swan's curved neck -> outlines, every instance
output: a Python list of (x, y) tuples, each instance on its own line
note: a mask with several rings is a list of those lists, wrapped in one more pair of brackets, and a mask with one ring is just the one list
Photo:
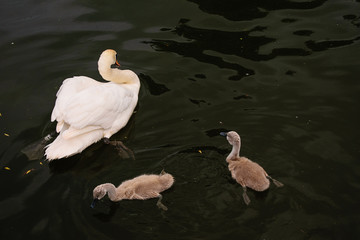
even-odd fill
[(103, 183), (103, 186), (107, 192), (108, 196), (111, 201), (116, 201), (116, 188), (113, 184), (109, 183), (105, 183), (104, 185)]
[(239, 158), (241, 145), (241, 141), (239, 141), (241, 140), (234, 142), (232, 149), (232, 150), (226, 159), (226, 161), (230, 161), (235, 159), (238, 158)]
[(110, 66), (104, 66), (100, 63), (98, 67), (99, 72), (103, 79), (109, 81), (120, 84), (131, 84), (140, 85), (140, 82), (138, 77), (133, 71), (129, 70), (123, 70), (115, 68), (114, 69), (109, 67)]

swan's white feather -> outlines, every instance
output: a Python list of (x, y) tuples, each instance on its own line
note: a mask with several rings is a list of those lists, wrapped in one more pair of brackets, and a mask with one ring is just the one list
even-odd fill
[[(125, 112), (126, 113), (134, 100), (137, 96), (122, 86), (114, 83), (101, 83), (94, 85), (90, 85), (89, 87), (85, 88), (74, 95), (68, 93), (66, 88), (62, 91), (59, 97), (62, 97), (64, 101), (57, 101), (54, 110), (60, 114), (54, 114), (56, 121), (64, 121), (74, 128), (81, 129), (90, 126), (98, 126), (106, 130), (111, 128), (119, 117)], [(68, 98), (62, 96), (64, 94)], [(96, 101), (93, 101), (95, 97)]]
[(77, 137), (65, 139), (63, 136), (64, 131), (66, 131), (69, 126), (65, 123), (63, 129), (58, 136), (52, 143), (47, 146), (45, 153), (46, 157), (49, 161), (62, 158), (68, 157), (76, 154), (81, 152), (91, 144), (95, 143), (101, 139), (103, 135), (103, 131), (100, 129), (89, 132), (86, 134), (78, 135)]
[(52, 112), (51, 118), (51, 122), (57, 120), (58, 122), (62, 121), (63, 117), (64, 110), (66, 109), (67, 102), (74, 96), (81, 91), (91, 86), (94, 86), (99, 84), (99, 82), (91, 78), (84, 76), (74, 76), (76, 77), (69, 78), (64, 80), (56, 95), (57, 99), (56, 100), (55, 106)]
[(110, 65), (114, 63), (116, 59), (116, 52), (112, 50), (106, 50), (101, 55), (99, 61), (99, 71), (102, 76), (110, 81), (114, 80), (114, 82), (99, 82), (86, 76), (78, 76), (66, 79), (61, 86), (57, 93), (57, 99), (51, 117), (51, 121), (58, 121), (56, 131), (60, 133), (52, 143), (47, 146), (45, 153), (47, 159), (50, 160), (71, 156), (80, 152), (90, 145), (105, 137), (108, 138), (125, 126), (130, 118), (137, 103), (140, 84), (139, 80), (135, 73), (129, 70), (111, 69)]

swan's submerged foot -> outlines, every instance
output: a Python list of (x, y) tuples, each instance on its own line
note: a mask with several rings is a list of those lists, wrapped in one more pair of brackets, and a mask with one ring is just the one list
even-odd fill
[(127, 148), (123, 143), (122, 141), (110, 141), (109, 138), (104, 138), (104, 142), (105, 144), (109, 144), (115, 146), (115, 147), (118, 151), (120, 155), (123, 155), (123, 153), (126, 153), (127, 156), (133, 159), (135, 159), (134, 153), (133, 153), (131, 149)]
[(30, 160), (36, 160), (41, 159), (44, 155), (46, 144), (47, 146), (49, 142), (56, 134), (56, 132), (54, 132), (49, 134), (40, 140), (37, 141), (27, 146), (20, 151), (25, 154), (28, 158)]
[(249, 205), (250, 201), (250, 200), (247, 194), (247, 188), (243, 186), (243, 194), (242, 194), (244, 201), (246, 205)]
[(161, 209), (165, 211), (169, 210), (168, 209), (161, 201), (162, 199), (162, 195), (160, 194), (159, 194), (159, 200), (158, 200), (156, 205)]
[(269, 176), (265, 176), (269, 179), (272, 180), (275, 185), (275, 186), (279, 187), (283, 187), (284, 185), (284, 184), (273, 178)]

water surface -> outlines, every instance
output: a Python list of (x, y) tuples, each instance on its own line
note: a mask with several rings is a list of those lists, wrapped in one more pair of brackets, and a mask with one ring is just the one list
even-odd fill
[[(0, 49), (2, 54), (0, 68), (0, 179), (1, 183), (0, 210), (1, 239), (237, 239), (355, 239), (358, 235), (359, 215), (356, 210), (360, 196), (360, 177), (358, 128), (359, 116), (359, 86), (360, 8), (359, 1), (322, 0), (304, 1), (201, 1), (123, 1), (67, 0), (52, 2), (36, 0), (13, 0), (0, 3), (1, 28)], [(43, 158), (30, 161), (21, 151), (51, 132), (56, 128), (50, 117), (57, 90), (64, 79), (76, 75), (84, 75), (100, 80), (96, 64), (100, 53), (109, 47), (117, 50), (122, 66), (136, 72), (142, 81), (137, 110), (127, 127), (112, 137), (123, 141), (135, 154), (135, 161), (120, 155), (116, 150), (99, 142), (89, 147), (81, 154), (49, 164)], [(168, 212), (161, 211), (155, 206), (156, 200), (111, 202), (106, 198), (96, 209), (91, 209), (92, 188), (107, 181), (115, 184), (144, 173), (159, 173), (163, 168), (177, 179), (173, 188), (163, 193)], [(242, 188), (230, 177), (225, 160), (231, 148), (218, 133), (225, 130), (236, 130), (242, 137), (242, 154), (260, 163), (271, 175), (285, 184), (285, 188), (277, 188), (273, 185), (264, 193), (248, 192), (252, 203), (247, 207), (241, 198)]]

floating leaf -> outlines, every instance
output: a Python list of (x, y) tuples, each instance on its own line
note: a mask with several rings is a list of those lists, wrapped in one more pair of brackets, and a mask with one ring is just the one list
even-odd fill
[(33, 171), (34, 170), (36, 169), (30, 169), (26, 171), (24, 175), (26, 175)]
[(5, 170), (12, 170), (8, 167), (4, 167)]

